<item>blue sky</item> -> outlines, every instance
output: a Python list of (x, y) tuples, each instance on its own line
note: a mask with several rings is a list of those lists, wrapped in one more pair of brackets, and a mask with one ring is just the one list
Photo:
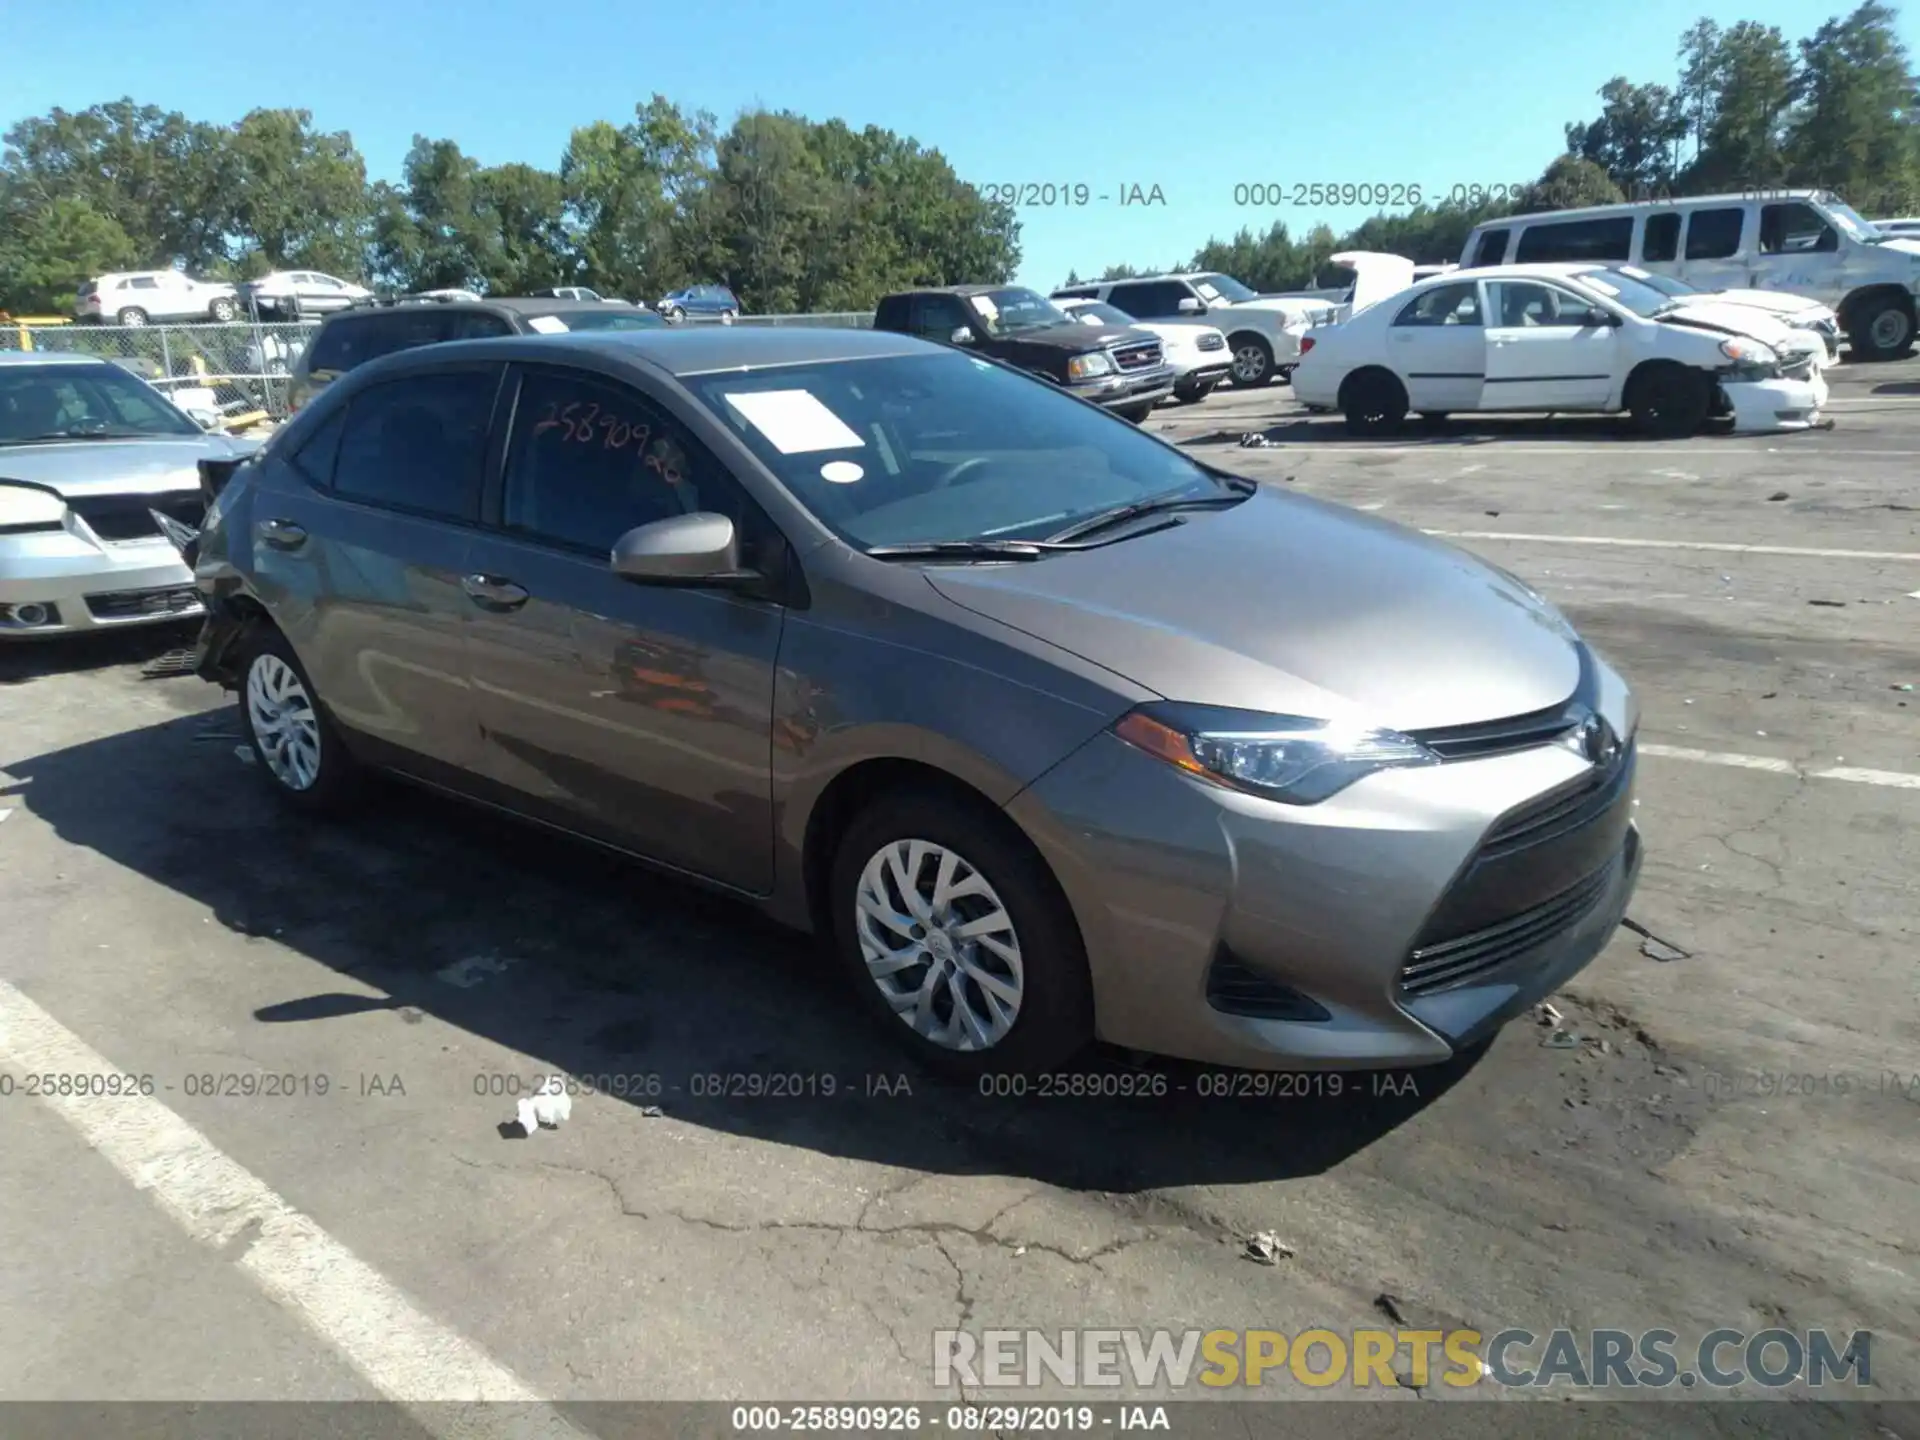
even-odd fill
[[(937, 147), (974, 183), (1084, 185), (1109, 202), (1023, 209), (1023, 282), (1044, 287), (1112, 265), (1181, 261), (1208, 238), (1285, 219), (1298, 233), (1321, 219), (1343, 230), (1370, 210), (1236, 205), (1235, 186), (1263, 183), (1419, 185), (1430, 198), (1454, 186), (1528, 181), (1560, 150), (1563, 123), (1598, 113), (1597, 88), (1614, 74), (1670, 82), (1679, 33), (1699, 15), (1776, 23), (1794, 40), (1852, 5), (1749, 0), (1736, 9), (1694, 0), (1625, 0), (1564, 14), (1487, 0), (1362, 0), (1334, 7), (1268, 3), (1199, 7), (1131, 0), (970, 0), (964, 5), (912, 0), (707, 0), (700, 5), (643, 0), (458, 0), (333, 0), (287, 8), (187, 0), (0, 0), (0, 122), (123, 96), (224, 122), (260, 106), (307, 107), (322, 128), (350, 130), (376, 178), (395, 178), (414, 133), (453, 138), (484, 163), (556, 164), (572, 127), (602, 117), (622, 122), (653, 90), (727, 120), (751, 104), (891, 128)], [(1120, 206), (1117, 196), (1134, 185), (1165, 204)], [(1904, 39), (1916, 49), (1916, 10), (1902, 15)]]

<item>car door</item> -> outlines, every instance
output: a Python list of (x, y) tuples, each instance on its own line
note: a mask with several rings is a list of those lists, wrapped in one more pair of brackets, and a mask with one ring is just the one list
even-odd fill
[(1613, 392), (1620, 331), (1613, 325), (1591, 323), (1594, 302), (1566, 288), (1534, 280), (1488, 281), (1485, 378), (1482, 410), (1576, 410), (1604, 408)]
[(467, 680), (463, 631), (471, 606), (460, 586), (479, 513), (489, 429), (504, 367), (497, 364), (466, 362), (408, 373), (358, 390), (283, 461), (290, 472), (263, 486), (253, 510), (256, 580), (333, 715), (378, 748), (382, 761), (456, 785), (479, 768), (479, 724)]
[(1754, 238), (1751, 234), (1753, 204), (1735, 202), (1729, 205), (1696, 208), (1687, 215), (1677, 277), (1700, 289), (1711, 291), (1751, 287)]
[(773, 832), (770, 751), (775, 666), (784, 618), (782, 606), (735, 591), (646, 585), (622, 579), (609, 564), (614, 542), (634, 526), (698, 510), (726, 512), (742, 534), (742, 563), (759, 569), (786, 544), (730, 474), (651, 397), (599, 373), (556, 365), (527, 365), (518, 370), (518, 396), (501, 466), (496, 521), (472, 553), (468, 581), (468, 658), (489, 775), (532, 812), (688, 872), (757, 894), (771, 889)]
[(1840, 232), (1816, 208), (1802, 200), (1766, 203), (1759, 207), (1757, 245), (1749, 283), (1755, 288), (1791, 292), (1837, 306), (1847, 289), (1841, 279)]
[(1432, 414), (1479, 409), (1486, 369), (1486, 343), (1479, 290), (1473, 282), (1458, 282), (1429, 288), (1405, 303), (1386, 330), (1386, 363), (1400, 376), (1413, 410)]

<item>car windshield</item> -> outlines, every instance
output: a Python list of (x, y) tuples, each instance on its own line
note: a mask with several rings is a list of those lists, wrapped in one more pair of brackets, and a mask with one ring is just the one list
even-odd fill
[(1210, 304), (1223, 299), (1231, 304), (1257, 298), (1257, 293), (1232, 277), (1222, 274), (1212, 273), (1195, 277), (1193, 281), (1194, 286)]
[(1624, 281), (1650, 288), (1670, 297), (1678, 297), (1708, 293), (1676, 278), (1643, 271), (1633, 267), (1610, 267), (1583, 277), (1591, 283), (1596, 277), (1617, 285)]
[(608, 306), (605, 310), (571, 311), (555, 315), (531, 317), (528, 323), (543, 322), (539, 328), (546, 328), (550, 324), (570, 331), (661, 329), (668, 328), (666, 320), (649, 312)]
[(1674, 298), (1623, 273), (1609, 272), (1604, 274), (1584, 273), (1572, 278), (1574, 284), (1604, 297), (1644, 318), (1649, 318), (1674, 305)]
[(975, 356), (938, 352), (697, 377), (688, 382), (702, 403), (747, 444), (802, 505), (849, 543), (861, 547), (1044, 538), (1090, 516), (1151, 497), (1229, 495), (1233, 489), (1177, 449), (1032, 377)]
[(199, 435), (200, 428), (143, 382), (112, 365), (10, 365), (0, 369), (0, 446), (76, 438), (123, 438), (150, 435)]
[(1843, 202), (1833, 198), (1823, 198), (1818, 208), (1831, 220), (1855, 239), (1871, 243), (1893, 238), (1881, 231)]
[(1134, 318), (1112, 306), (1100, 301), (1074, 305), (1069, 313), (1073, 319), (1091, 325), (1114, 325), (1131, 326), (1137, 323)]
[(991, 336), (1002, 336), (1069, 323), (1071, 319), (1047, 298), (1032, 290), (1019, 287), (1007, 287), (969, 297), (969, 302)]

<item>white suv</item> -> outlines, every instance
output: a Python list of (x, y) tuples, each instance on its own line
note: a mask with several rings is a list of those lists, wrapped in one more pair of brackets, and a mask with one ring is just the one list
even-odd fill
[(1329, 320), (1334, 307), (1327, 302), (1300, 298), (1261, 295), (1229, 276), (1214, 272), (1194, 272), (1072, 285), (1054, 290), (1050, 298), (1099, 300), (1140, 321), (1200, 319), (1227, 335), (1232, 354), (1231, 385), (1258, 388), (1277, 378), (1288, 379), (1300, 354), (1300, 338), (1311, 325)]
[(74, 308), (77, 319), (135, 327), (159, 320), (231, 322), (237, 318), (240, 307), (237, 292), (232, 284), (194, 280), (177, 269), (107, 273), (81, 285)]

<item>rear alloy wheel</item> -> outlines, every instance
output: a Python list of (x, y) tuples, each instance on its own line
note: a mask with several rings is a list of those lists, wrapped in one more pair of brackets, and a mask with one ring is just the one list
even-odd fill
[(248, 645), (242, 670), (241, 707), (243, 727), (259, 768), (277, 794), (298, 808), (322, 812), (340, 808), (358, 787), (359, 770), (317, 702), (312, 686), (285, 638), (274, 629), (262, 627)]
[(685, 319), (685, 312), (682, 307), (675, 305), (669, 307), (664, 313), (664, 318), (670, 323), (678, 323)]
[(1402, 426), (1408, 411), (1408, 397), (1399, 380), (1389, 372), (1378, 369), (1362, 371), (1348, 378), (1341, 388), (1339, 403), (1348, 431), (1355, 435), (1377, 435), (1394, 433)]
[(148, 313), (138, 307), (125, 307), (117, 313), (116, 320), (119, 325), (125, 327), (138, 327), (145, 326), (148, 322)]
[(230, 299), (221, 296), (210, 303), (209, 312), (213, 322), (224, 324), (230, 323), (235, 319), (237, 312), (234, 302)]
[(1038, 856), (1003, 820), (941, 794), (908, 792), (889, 795), (855, 818), (841, 842), (832, 873), (837, 949), (864, 1008), (930, 1071), (967, 1080), (992, 1072), (1043, 1070), (1071, 1058), (1092, 1039), (1092, 1002), (1086, 962), (1074, 920)]
[(1233, 357), (1229, 378), (1234, 388), (1259, 388), (1270, 384), (1275, 374), (1274, 357), (1271, 347), (1264, 338), (1253, 334), (1243, 334), (1232, 337)]
[(1710, 414), (1714, 397), (1714, 385), (1708, 374), (1670, 361), (1644, 367), (1632, 378), (1625, 400), (1635, 428), (1648, 438), (1681, 439), (1698, 433)]
[(1884, 361), (1902, 358), (1913, 349), (1915, 338), (1915, 322), (1913, 313), (1897, 300), (1888, 299), (1863, 304), (1853, 317), (1848, 333), (1852, 352), (1856, 358), (1869, 361)]

